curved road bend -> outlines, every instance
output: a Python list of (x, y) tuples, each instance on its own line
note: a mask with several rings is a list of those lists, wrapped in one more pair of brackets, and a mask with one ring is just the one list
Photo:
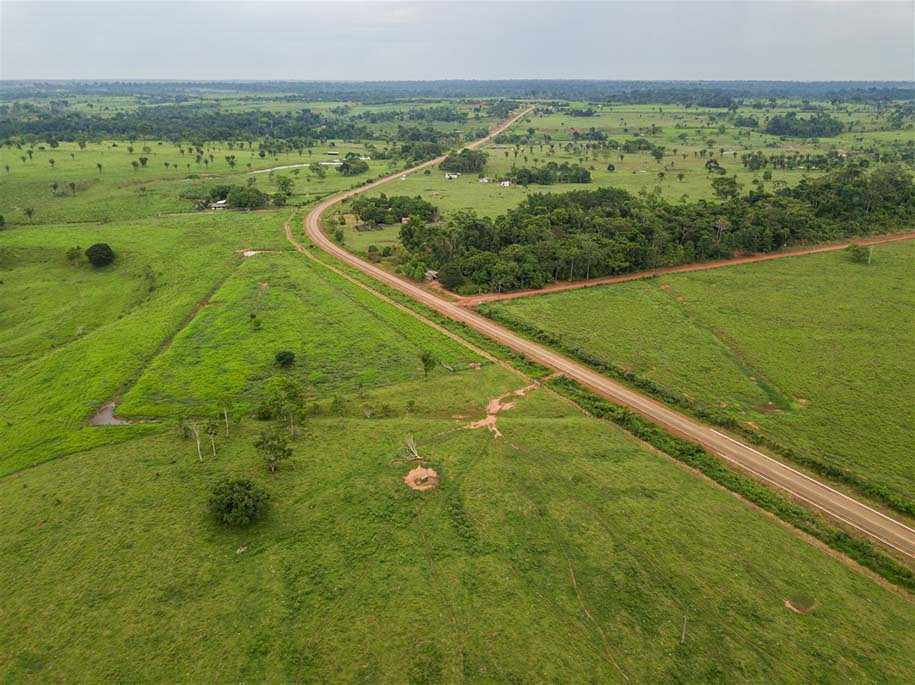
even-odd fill
[[(787, 492), (795, 498), (911, 558), (915, 558), (915, 530), (896, 520), (768, 456), (753, 448), (602, 375), (539, 344), (526, 339), (473, 311), (451, 302), (353, 255), (327, 237), (321, 229), (320, 220), (325, 211), (344, 200), (400, 177), (440, 163), (442, 156), (402, 172), (380, 179), (364, 186), (328, 197), (313, 208), (304, 220), (305, 232), (314, 243), (332, 256), (452, 319), (463, 323), (536, 362), (560, 372), (615, 403), (625, 406), (665, 429), (696, 443), (755, 477)], [(481, 146), (529, 112), (529, 108), (500, 124), (489, 135), (469, 145), (472, 149)]]

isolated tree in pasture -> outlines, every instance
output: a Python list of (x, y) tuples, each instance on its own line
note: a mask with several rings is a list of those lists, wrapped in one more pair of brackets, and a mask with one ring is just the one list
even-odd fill
[(138, 160), (140, 163), (141, 167), (146, 167), (148, 162), (148, 157), (143, 156), (138, 158)]
[(209, 502), (210, 511), (220, 524), (235, 527), (243, 527), (249, 525), (259, 519), (265, 511), (269, 500), (268, 494), (261, 488), (248, 479), (225, 479), (217, 484), (213, 489)]
[(56, 194), (58, 190), (59, 186), (59, 184), (55, 181), (50, 184), (51, 190), (52, 188), (52, 193)]
[(682, 172), (681, 172), (677, 174), (677, 177), (678, 181), (682, 182), (684, 180), (685, 176), (686, 175)]
[(95, 243), (86, 249), (86, 255), (91, 264), (97, 268), (106, 266), (112, 263), (115, 258), (115, 254), (111, 247), (106, 243)]
[(22, 210), (28, 220), (31, 220), (34, 215), (35, 211), (34, 208), (30, 207), (26, 207)]
[(5, 169), (7, 174), (10, 174), (10, 168), (9, 164), (5, 164)]
[(262, 431), (260, 435), (254, 443), (254, 445), (263, 459), (268, 469), (271, 473), (275, 473), (280, 467), (281, 463), (291, 457), (292, 450), (289, 446), (285, 435), (279, 430), (272, 430)]
[(275, 356), (275, 363), (279, 366), (285, 368), (292, 367), (295, 363), (295, 353), (289, 350), (279, 350)]
[(48, 162), (52, 169), (55, 166), (56, 162), (53, 158), (49, 158), (48, 161)]
[(25, 156), (21, 156), (20, 158), (23, 164), (24, 163), (25, 163), (27, 158)]
[(0, 215), (0, 230), (4, 230), (6, 222), (5, 217), (4, 215)]
[(425, 376), (428, 376), (435, 367), (437, 360), (431, 352), (427, 350), (422, 350), (419, 355), (419, 358), (422, 365)]
[(731, 200), (735, 199), (739, 196), (742, 189), (742, 184), (738, 183), (735, 176), (730, 177), (720, 176), (711, 180), (712, 189), (716, 195), (723, 200)]
[(139, 164), (136, 160), (132, 160), (134, 161), (131, 161), (131, 165), (135, 171), (139, 168)]
[(103, 167), (104, 166), (100, 163), (96, 163), (96, 166), (100, 175), (101, 175)]

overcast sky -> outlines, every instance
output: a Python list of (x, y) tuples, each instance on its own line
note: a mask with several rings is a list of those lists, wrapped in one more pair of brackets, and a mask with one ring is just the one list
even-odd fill
[(0, 77), (7, 79), (54, 78), (383, 80), (462, 78), (744, 79), (813, 80), (914, 80), (915, 64), (913, 1), (791, 1), (493, 2), (48, 2), (0, 0)]

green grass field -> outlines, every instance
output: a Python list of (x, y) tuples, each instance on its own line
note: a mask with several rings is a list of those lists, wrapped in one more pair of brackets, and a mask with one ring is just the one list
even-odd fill
[[(337, 142), (307, 150), (260, 157), (256, 148), (230, 148), (223, 144), (207, 144), (200, 160), (190, 147), (155, 141), (108, 141), (103, 143), (88, 143), (84, 150), (74, 143), (62, 143), (55, 149), (42, 144), (34, 148), (32, 158), (27, 157), (28, 148), (0, 147), (0, 211), (9, 226), (53, 223), (110, 222), (194, 211), (194, 201), (186, 196), (198, 189), (221, 184), (243, 185), (253, 175), (259, 188), (268, 193), (276, 192), (273, 174), (287, 176), (295, 182), (289, 204), (306, 204), (325, 195), (352, 187), (368, 179), (393, 171), (396, 167), (388, 160), (369, 160), (369, 172), (353, 177), (342, 176), (329, 164), (322, 165), (326, 173), (322, 178), (307, 168), (311, 163), (332, 162), (349, 152), (366, 155), (365, 144)], [(131, 163), (145, 156), (148, 163), (135, 169)], [(230, 165), (227, 156), (235, 156), (235, 167)], [(300, 165), (300, 167), (279, 169), (271, 174), (270, 169)], [(30, 219), (24, 211), (28, 208), (35, 211)]]
[(915, 396), (915, 380), (909, 362), (915, 352), (911, 332), (915, 309), (915, 289), (911, 279), (912, 241), (875, 247), (872, 265), (853, 264), (844, 253), (838, 252), (672, 276), (496, 303), (488, 310), (534, 326), (615, 365), (688, 397), (701, 407), (722, 411), (746, 426), (819, 461), (851, 471), (863, 480), (886, 486), (902, 498), (910, 498), (915, 470), (911, 447), (915, 439), (912, 403), (904, 399)]
[[(309, 420), (295, 446), (294, 465), (269, 477), (250, 446), (256, 426), (246, 422), (220, 441), (217, 456), (198, 461), (193, 445), (168, 432), (55, 460), (0, 480), (0, 577), (7, 596), (0, 631), (6, 657), (0, 665), (4, 680), (212, 681), (216, 680), (410, 682), (587, 680), (628, 681), (781, 681), (903, 680), (913, 667), (913, 617), (909, 603), (801, 541), (765, 517), (638, 444), (611, 426), (583, 416), (545, 389), (536, 390), (498, 419), (503, 438), (460, 428), (470, 418), (480, 417), (487, 398), (524, 384), (512, 374), (491, 366), (388, 387), (367, 398), (397, 402), (395, 418), (323, 417)], [(273, 499), (268, 519), (241, 533), (216, 528), (204, 510), (210, 484), (225, 474), (249, 476), (265, 484)], [(409, 434), (443, 477), (439, 490), (414, 494), (400, 481), (410, 466), (392, 461)], [(789, 610), (785, 602), (816, 604), (806, 615)]]
[[(206, 144), (208, 165), (169, 143), (108, 141), (26, 152), (6, 145), (0, 154), (0, 373), (0, 682), (904, 682), (915, 667), (915, 618), (909, 600), (800, 538), (798, 533), (607, 422), (590, 417), (547, 385), (531, 390), (495, 417), (501, 435), (468, 425), (486, 418), (489, 402), (530, 384), (524, 377), (290, 248), (282, 224), (302, 218), (292, 207), (254, 212), (194, 211), (188, 190), (255, 178), (260, 189), (274, 193), (277, 173), (295, 181), (290, 204), (302, 205), (395, 169), (393, 162), (371, 160), (368, 173), (347, 179), (329, 167), (323, 179), (306, 168), (255, 172), (368, 151), (363, 143), (322, 144), (308, 152), (261, 157), (246, 147)], [(842, 464), (896, 487), (911, 486), (911, 418), (898, 398), (912, 393), (905, 334), (912, 320), (911, 247), (880, 247), (871, 266), (848, 264), (837, 255), (770, 263), (761, 288), (758, 266), (576, 293), (506, 305), (514, 316), (556, 316), (563, 333), (589, 341), (583, 320), (601, 327), (600, 350), (634, 356), (621, 362), (712, 405), (727, 396), (727, 410), (800, 449), (818, 450), (831, 435), (843, 438)], [(290, 463), (271, 475), (252, 444), (260, 431), (275, 425), (253, 417), (276, 383), (292, 378), (307, 395)], [(471, 174), (447, 183), (437, 171), (392, 183), (385, 192), (424, 196), (447, 212), (466, 207), (494, 215), (518, 203), (526, 190), (479, 184)], [(267, 489), (272, 501), (265, 519), (242, 531), (220, 527), (206, 509), (214, 483), (225, 477), (249, 477)], [(438, 488), (421, 494), (406, 488), (403, 444), (409, 435), (442, 479)], [(231, 94), (195, 97), (215, 110), (295, 111), (304, 103)], [(179, 434), (180, 420), (200, 426), (230, 406), (229, 436), (219, 426), (215, 455)], [(360, 233), (349, 221), (343, 241), (357, 251), (396, 245), (398, 226)], [(72, 107), (113, 114), (146, 105), (138, 97), (77, 99)], [(115, 263), (99, 269), (66, 254), (102, 240), (115, 249)], [(628, 173), (596, 174), (599, 183), (654, 184), (633, 154)], [(111, 400), (131, 425), (89, 426), (89, 417)], [(678, 113), (631, 107), (633, 120), (677, 122)], [(273, 360), (281, 348), (296, 353), (295, 366), (280, 370)], [(865, 431), (880, 431), (884, 454), (874, 455)], [(349, 104), (353, 113), (409, 106)], [(472, 117), (454, 130), (469, 131), (492, 121)], [(510, 163), (502, 148), (493, 148), (493, 168)], [(699, 174), (681, 183), (701, 197)], [(425, 351), (436, 359), (427, 374), (419, 356)], [(327, 112), (344, 102), (305, 103)], [(148, 166), (134, 170), (130, 162), (143, 154)], [(547, 116), (523, 125), (553, 127)], [(779, 408), (753, 409), (772, 398)], [(764, 327), (781, 331), (773, 343)]]
[[(719, 160), (729, 176), (735, 176), (744, 192), (757, 188), (771, 192), (825, 172), (808, 168), (749, 170), (740, 163), (741, 154), (755, 151), (770, 155), (799, 153), (817, 155), (834, 152), (871, 159), (875, 150), (898, 149), (915, 144), (914, 130), (883, 130), (886, 125), (869, 107), (855, 106), (833, 113), (840, 121), (854, 128), (833, 138), (809, 139), (782, 139), (755, 129), (736, 128), (721, 110), (651, 105), (591, 105), (596, 116), (576, 118), (560, 112), (532, 113), (519, 120), (506, 134), (520, 134), (533, 131), (534, 144), (492, 143), (482, 149), (489, 155), (484, 171), (449, 179), (438, 167), (404, 177), (370, 194), (421, 196), (439, 208), (445, 218), (456, 211), (471, 210), (482, 216), (496, 217), (521, 204), (533, 193), (558, 193), (602, 187), (617, 187), (634, 194), (653, 194), (671, 202), (704, 200), (717, 201), (710, 181), (715, 177), (704, 166), (710, 156)], [(550, 162), (577, 164), (589, 170), (593, 181), (587, 184), (513, 185), (505, 187), (496, 182), (480, 183), (482, 177), (495, 181), (509, 173), (512, 167), (541, 167)], [(664, 147), (666, 155), (658, 162), (647, 150), (631, 153), (598, 147), (584, 139), (576, 139), (572, 132), (585, 133), (592, 127), (619, 143), (639, 138)], [(384, 227), (382, 231), (362, 232), (354, 229), (355, 219), (350, 214), (344, 238), (346, 246), (362, 254), (371, 243), (380, 248), (399, 245), (398, 226)], [(797, 103), (781, 102), (770, 113), (780, 114), (797, 109)], [(743, 107), (737, 113), (763, 119), (770, 114)]]

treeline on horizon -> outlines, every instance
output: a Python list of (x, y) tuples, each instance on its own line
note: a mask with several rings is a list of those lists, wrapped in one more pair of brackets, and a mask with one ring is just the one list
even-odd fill
[(803, 179), (798, 185), (769, 193), (756, 188), (743, 196), (736, 182), (729, 184), (726, 200), (671, 203), (654, 196), (636, 197), (623, 190), (610, 188), (530, 195), (522, 205), (495, 218), (477, 216), (473, 211), (458, 212), (441, 225), (431, 225), (412, 218), (400, 230), (401, 241), (407, 253), (400, 270), (411, 277), (421, 278), (427, 269), (437, 270), (440, 282), (447, 288), (465, 294), (541, 287), (553, 281), (592, 278), (725, 258), (742, 253), (768, 253), (794, 244), (813, 244), (836, 239), (898, 230), (915, 220), (915, 188), (910, 172), (900, 165), (883, 165), (868, 173), (862, 165), (850, 165), (816, 179)]
[(78, 95), (145, 96), (156, 98), (185, 98), (202, 92), (268, 94), (303, 100), (351, 100), (373, 103), (415, 98), (548, 98), (629, 103), (698, 104), (704, 101), (724, 102), (735, 99), (774, 98), (835, 100), (850, 102), (880, 102), (915, 99), (915, 82), (907, 81), (746, 81), (691, 81), (543, 80), (504, 80), (362, 81), (63, 81), (0, 81), (0, 91), (5, 99), (37, 97), (48, 98)]

